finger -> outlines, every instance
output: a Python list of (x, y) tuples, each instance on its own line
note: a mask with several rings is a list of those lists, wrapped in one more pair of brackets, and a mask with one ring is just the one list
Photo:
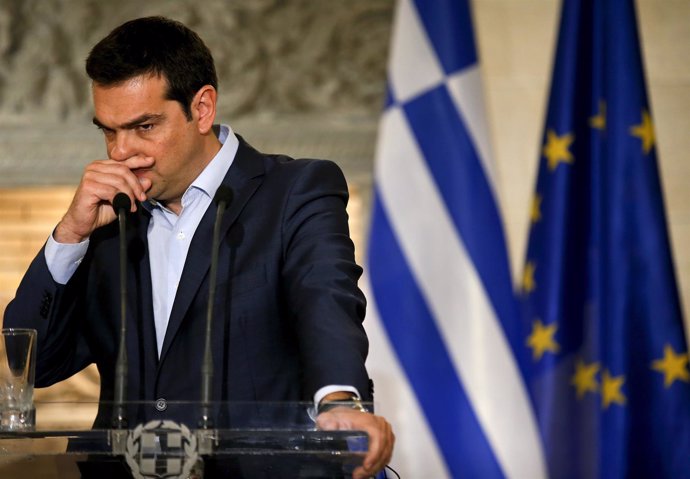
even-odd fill
[(147, 191), (151, 188), (153, 183), (151, 179), (137, 174), (140, 171), (145, 171), (153, 167), (155, 162), (152, 157), (133, 157), (124, 162), (136, 178), (137, 184), (136, 182), (133, 189), (138, 196), (139, 201), (144, 202), (147, 198)]
[(316, 419), (316, 424), (319, 429), (324, 430), (334, 430), (338, 429), (338, 422), (334, 415), (329, 412), (319, 414)]
[(105, 160), (107, 161), (97, 162), (90, 164), (85, 171), (82, 181), (85, 190), (97, 195), (101, 200), (110, 202), (115, 194), (121, 191), (129, 196), (134, 204), (134, 200), (144, 201), (146, 197), (144, 188), (150, 188), (150, 183), (143, 185), (132, 171), (123, 164)]
[(381, 432), (377, 429), (368, 429), (367, 431), (369, 435), (369, 450), (366, 455), (363, 464), (363, 468), (367, 471), (372, 472), (379, 463), (381, 459)]
[(390, 424), (386, 422), (386, 434), (385, 449), (382, 454), (382, 467), (384, 467), (391, 462), (395, 441), (395, 436), (393, 432), (392, 427)]
[(91, 172), (83, 178), (80, 194), (87, 203), (99, 206), (104, 203), (111, 203), (116, 195), (121, 192), (127, 195), (131, 201), (136, 198), (135, 194), (127, 180), (115, 178), (110, 175), (103, 175), (105, 174)]
[(124, 165), (132, 170), (140, 168), (148, 168), (152, 166), (155, 162), (153, 157), (139, 155), (135, 155), (123, 161), (116, 162)]
[(369, 448), (365, 455), (362, 465), (357, 470), (357, 475), (364, 478), (368, 478), (374, 475), (385, 466), (387, 462), (382, 450), (381, 444), (380, 431), (376, 430), (377, 429), (366, 428), (369, 438)]
[(371, 441), (370, 452), (365, 459), (363, 466), (363, 473), (372, 475), (383, 469), (391, 460), (395, 438), (390, 424), (385, 419), (377, 416), (377, 427), (373, 429), (370, 435)]
[(353, 471), (353, 476), (352, 474), (353, 479), (365, 479), (372, 476), (371, 475), (371, 474), (367, 472), (362, 466), (358, 467)]
[(149, 191), (153, 184), (152, 180), (148, 178), (138, 178), (139, 183), (142, 188), (142, 192), (139, 198), (139, 201), (146, 201), (147, 197), (147, 192)]

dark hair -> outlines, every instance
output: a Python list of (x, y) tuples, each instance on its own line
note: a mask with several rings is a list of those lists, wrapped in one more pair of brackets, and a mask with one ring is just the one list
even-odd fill
[(95, 83), (106, 86), (113, 86), (140, 75), (146, 74), (157, 75), (166, 79), (168, 84), (166, 98), (180, 103), (187, 119), (191, 120), (191, 101), (200, 88), (208, 84), (217, 89), (217, 77), (213, 59), (209, 50), (198, 35), (179, 22), (159, 16), (135, 19), (120, 25), (94, 46), (86, 60), (86, 72)]

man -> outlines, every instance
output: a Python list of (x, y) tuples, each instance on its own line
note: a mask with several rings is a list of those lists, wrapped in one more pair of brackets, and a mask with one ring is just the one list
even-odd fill
[(137, 421), (166, 417), (193, 422), (186, 411), (167, 407), (170, 400), (200, 400), (202, 360), (209, 289), (209, 257), (216, 206), (212, 200), (218, 188), (230, 188), (233, 197), (220, 224), (221, 238), (213, 330), (213, 400), (278, 401), (314, 400), (322, 412), (315, 418), (320, 428), (365, 430), (370, 436), (370, 450), (354, 477), (367, 477), (382, 469), (391, 457), (394, 438), (390, 426), (382, 417), (360, 410), (357, 399), (372, 400), (365, 362), (368, 345), (362, 326), (366, 301), (356, 285), (362, 270), (354, 263), (354, 247), (349, 237), (346, 212), (347, 188), (341, 172), (332, 162), (260, 154), (225, 126), (215, 127), (217, 83), (212, 55), (196, 34), (178, 22), (156, 17), (127, 21), (94, 46), (85, 65), (92, 82), (95, 125), (103, 131), (108, 158), (92, 162), (85, 169), (71, 205), (31, 265), (5, 315), (5, 327), (36, 327), (39, 340), (36, 386), (46, 386), (66, 378), (95, 361), (101, 374), (101, 403), (95, 426), (109, 427), (112, 412), (102, 404), (113, 399), (120, 324), (118, 228), (111, 202), (119, 191), (131, 198), (127, 239), (127, 350), (129, 361), (127, 400), (156, 402), (159, 411), (135, 412)]

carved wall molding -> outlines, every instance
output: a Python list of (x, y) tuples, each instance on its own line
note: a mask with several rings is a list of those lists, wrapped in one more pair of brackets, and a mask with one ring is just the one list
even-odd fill
[(91, 47), (114, 27), (131, 18), (161, 14), (181, 21), (199, 33), (214, 54), (219, 76), (219, 119), (232, 125), (259, 148), (300, 156), (307, 154), (311, 143), (316, 146), (308, 156), (328, 157), (341, 163), (346, 170), (370, 169), (377, 119), (382, 107), (385, 88), (385, 72), (394, 0), (303, 0), (165, 1), (161, 0), (105, 2), (91, 0), (1, 0), (0, 5), (0, 186), (75, 183), (85, 164), (104, 155), (101, 139), (90, 123), (92, 112), (89, 81), (84, 71), (84, 61)]

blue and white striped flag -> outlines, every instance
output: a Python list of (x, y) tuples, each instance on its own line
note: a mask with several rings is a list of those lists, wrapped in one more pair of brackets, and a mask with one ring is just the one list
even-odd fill
[(367, 328), (373, 345), (368, 367), (375, 381), (378, 412), (386, 416), (394, 425), (398, 441), (392, 465), (404, 477), (544, 477), (546, 471), (539, 434), (521, 372), (525, 348), (520, 331), (501, 219), (496, 198), (496, 174), (491, 160), (470, 10), (467, 0), (402, 0), (397, 4), (388, 74), (388, 97), (380, 123), (375, 168), (375, 184), (368, 252), (368, 295), (370, 304)]

